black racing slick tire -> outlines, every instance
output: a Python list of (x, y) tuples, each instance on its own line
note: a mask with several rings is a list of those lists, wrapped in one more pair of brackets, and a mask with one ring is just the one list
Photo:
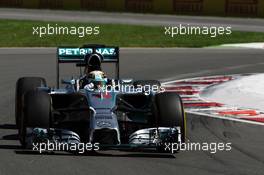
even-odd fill
[(21, 119), (23, 112), (23, 97), (25, 93), (31, 90), (35, 90), (38, 87), (46, 87), (46, 82), (44, 78), (38, 77), (21, 77), (23, 78), (19, 78), (16, 83), (16, 90), (15, 107), (15, 117), (16, 125), (19, 131), (21, 129), (19, 128)]
[(29, 91), (25, 94), (24, 101), (24, 114), (22, 115), (20, 128), (21, 128), (20, 136), (20, 140), (23, 147), (27, 146), (26, 138), (27, 134), (27, 128), (34, 128), (38, 127), (43, 128), (49, 128), (51, 125), (51, 99), (49, 94), (45, 92), (36, 90), (31, 90), (33, 91)]
[(185, 114), (182, 101), (180, 96), (176, 93), (172, 92), (163, 92), (165, 93), (160, 93), (155, 96), (157, 119), (157, 125), (160, 127), (180, 127), (181, 133), (181, 142), (184, 143), (185, 141), (186, 135), (185, 137), (186, 131), (185, 125), (186, 123), (185, 118)]

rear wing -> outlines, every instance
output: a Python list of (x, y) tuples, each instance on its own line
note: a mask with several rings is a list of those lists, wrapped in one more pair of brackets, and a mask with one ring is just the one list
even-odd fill
[(57, 88), (59, 88), (60, 72), (60, 66), (58, 66), (62, 63), (76, 63), (77, 66), (85, 66), (86, 62), (85, 58), (87, 55), (96, 54), (94, 53), (101, 55), (102, 59), (102, 63), (115, 63), (116, 65), (116, 78), (119, 79), (119, 49), (118, 47), (114, 47), (102, 45), (85, 45), (82, 47), (58, 47), (57, 50), (57, 69)]

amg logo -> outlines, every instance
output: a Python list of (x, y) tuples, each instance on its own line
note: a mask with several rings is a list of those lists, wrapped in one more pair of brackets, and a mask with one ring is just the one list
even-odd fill
[(174, 12), (179, 13), (193, 13), (197, 14), (202, 13), (203, 9), (203, 0), (173, 0), (173, 6)]
[(230, 15), (245, 16), (257, 16), (258, 10), (258, 0), (226, 0), (226, 14)]
[(125, 2), (125, 6), (126, 10), (136, 12), (149, 12), (153, 11), (153, 0), (126, 0)]
[(90, 9), (97, 10), (101, 10), (106, 8), (106, 0), (81, 0), (81, 8), (84, 9)]
[(39, 8), (45, 8), (58, 9), (62, 9), (63, 7), (63, 0), (39, 0)]
[(0, 7), (21, 7), (23, 3), (23, 0), (0, 0)]

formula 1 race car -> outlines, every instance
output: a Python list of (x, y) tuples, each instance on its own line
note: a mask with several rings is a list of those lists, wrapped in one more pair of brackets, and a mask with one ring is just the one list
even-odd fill
[[(20, 142), (24, 148), (32, 148), (33, 143), (47, 142), (73, 144), (85, 143), (98, 144), (99, 150), (108, 150), (112, 149), (123, 150), (138, 150), (151, 149), (157, 152), (170, 152), (170, 150), (165, 148), (167, 143), (179, 143), (185, 142), (185, 116), (182, 101), (178, 94), (173, 92), (166, 92), (159, 81), (153, 80), (141, 80), (119, 79), (119, 48), (100, 45), (85, 45), (82, 47), (59, 47), (57, 50), (57, 88), (52, 88), (48, 87), (44, 78), (38, 77), (25, 77), (19, 78), (16, 84), (16, 123), (18, 130)], [(74, 63), (80, 68), (84, 67), (84, 76), (80, 70), (78, 78), (67, 80), (60, 80), (60, 63)], [(115, 63), (116, 67), (115, 78), (110, 79), (106, 77), (102, 71), (101, 63)], [(64, 88), (60, 88), (61, 84), (65, 84)]]

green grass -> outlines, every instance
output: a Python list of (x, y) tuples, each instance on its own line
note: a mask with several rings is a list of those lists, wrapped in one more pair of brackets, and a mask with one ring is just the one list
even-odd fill
[[(196, 47), (213, 46), (228, 43), (262, 42), (264, 42), (264, 33), (250, 32), (234, 32), (230, 35), (222, 35), (215, 38), (205, 35), (184, 35), (186, 36), (179, 35), (172, 38), (168, 36), (164, 35), (164, 28), (162, 27), (141, 26), (129, 25), (107, 24), (74, 23), (62, 22), (48, 22), (28, 21), (6, 20), (0, 20), (0, 47), (55, 47), (61, 45), (70, 45), (78, 46), (87, 43), (94, 43), (110, 45), (114, 45), (122, 47)], [(57, 25), (60, 26), (76, 27), (81, 26), (100, 26), (100, 35), (86, 35), (86, 37), (80, 38), (75, 35), (47, 35), (40, 37), (32, 34), (33, 30), (32, 27), (41, 26), (47, 26), (48, 23), (53, 26)]]

